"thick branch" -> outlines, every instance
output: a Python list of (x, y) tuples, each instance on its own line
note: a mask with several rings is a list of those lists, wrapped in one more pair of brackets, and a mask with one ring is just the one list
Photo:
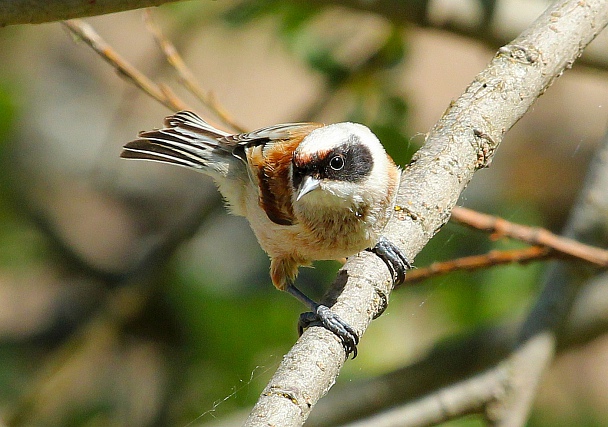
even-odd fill
[[(462, 96), (454, 102), (428, 135), (426, 143), (416, 154), (404, 172), (398, 200), (398, 209), (386, 230), (387, 237), (402, 247), (411, 260), (447, 221), (460, 194), (477, 170), (488, 165), (505, 132), (529, 109), (532, 104), (566, 68), (570, 67), (582, 50), (606, 24), (608, 13), (608, 2), (597, 1), (561, 1), (552, 6), (526, 31), (512, 43), (500, 49), (488, 67), (478, 75)], [(298, 426), (303, 424), (315, 404), (333, 384), (344, 361), (344, 350), (334, 335), (316, 326), (307, 330), (286, 356), (260, 397), (248, 419), (246, 426), (278, 425)], [(332, 309), (362, 334), (372, 320), (383, 312), (391, 287), (391, 280), (388, 270), (373, 254), (365, 253), (351, 258), (341, 271), (333, 290), (333, 296), (342, 289)]]
[(93, 16), (159, 5), (176, 1), (178, 0), (98, 0), (94, 1), (88, 0), (0, 0), (0, 26), (19, 24), (35, 24), (39, 23), (72, 19), (73, 18)]

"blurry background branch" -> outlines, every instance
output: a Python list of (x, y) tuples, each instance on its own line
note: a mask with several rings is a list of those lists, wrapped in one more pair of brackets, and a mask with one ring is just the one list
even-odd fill
[[(444, 30), (480, 41), (493, 48), (507, 43), (525, 29), (526, 25), (542, 12), (550, 2), (546, 0), (530, 0), (523, 2), (500, 0), (461, 2), (451, 2), (448, 8), (441, 1), (421, 0), (402, 2), (395, 0), (384, 0), (371, 2), (352, 0), (314, 0), (307, 2), (321, 5), (339, 5), (380, 14), (390, 21), (402, 24), (409, 23), (425, 27)], [(608, 36), (603, 36), (587, 50), (585, 56), (580, 60), (583, 64), (603, 69), (608, 69)]]
[(101, 0), (97, 1), (83, 0), (0, 0), (0, 26), (19, 24), (36, 24), (46, 22), (65, 20), (75, 18), (99, 15), (159, 5), (176, 1), (178, 0)]
[[(590, 278), (598, 273), (597, 269), (570, 263), (559, 262), (551, 264), (538, 299), (520, 330), (516, 348), (507, 361), (511, 377), (507, 396), (497, 407), (492, 408), (496, 425), (505, 426), (524, 425), (529, 415), (541, 378), (552, 362), (569, 315), (578, 295)], [(605, 190), (608, 186), (608, 133), (593, 159), (582, 191), (572, 210), (571, 216), (565, 227), (563, 235), (581, 242), (604, 247), (608, 246), (608, 224), (606, 220), (608, 209), (608, 195)]]

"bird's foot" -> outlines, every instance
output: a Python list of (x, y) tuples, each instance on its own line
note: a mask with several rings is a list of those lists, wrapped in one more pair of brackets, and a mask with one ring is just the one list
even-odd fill
[(384, 261), (392, 275), (394, 284), (395, 286), (400, 285), (405, 281), (406, 271), (412, 268), (411, 263), (399, 248), (382, 235), (375, 246), (369, 250), (374, 253)]
[(317, 304), (314, 312), (306, 312), (301, 314), (298, 324), (299, 335), (301, 335), (305, 329), (311, 326), (322, 326), (335, 334), (341, 340), (347, 359), (352, 352), (354, 359), (357, 355), (357, 345), (359, 341), (359, 337), (356, 331), (336, 314), (332, 312), (330, 308), (324, 305)]
[(291, 283), (286, 287), (286, 291), (290, 293), (310, 308), (311, 312), (301, 313), (298, 324), (298, 331), (301, 336), (305, 328), (312, 326), (321, 326), (335, 334), (342, 342), (347, 359), (352, 352), (354, 359), (357, 355), (357, 345), (359, 341), (359, 337), (356, 331), (336, 314), (332, 312), (330, 308), (324, 305), (317, 303), (308, 297)]

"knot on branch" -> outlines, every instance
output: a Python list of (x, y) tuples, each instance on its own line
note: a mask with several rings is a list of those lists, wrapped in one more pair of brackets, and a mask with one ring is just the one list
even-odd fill
[(299, 408), (302, 413), (303, 414), (312, 407), (312, 403), (304, 395), (301, 390), (293, 388), (287, 388), (282, 386), (276, 385), (271, 385), (269, 389), (263, 392), (263, 396), (277, 396), (288, 400)]
[(474, 166), (476, 170), (489, 167), (491, 163), (494, 152), (496, 148), (497, 144), (489, 134), (479, 129), (475, 128), (473, 130), (475, 144), (471, 144), (476, 148), (477, 160)]
[(383, 290), (376, 286), (374, 288), (375, 294), (374, 303), (375, 309), (373, 315), (374, 320), (384, 313), (388, 305), (389, 297), (387, 293)]
[(408, 217), (415, 221), (419, 220), (418, 219), (418, 215), (417, 214), (406, 207), (399, 204), (394, 205), (394, 218), (395, 218), (400, 221), (405, 221)]
[(514, 44), (510, 44), (499, 48), (498, 53), (499, 56), (504, 56), (513, 60), (520, 63), (527, 64), (532, 64), (537, 63), (541, 55), (539, 51), (535, 48), (531, 46), (526, 47), (526, 46)]

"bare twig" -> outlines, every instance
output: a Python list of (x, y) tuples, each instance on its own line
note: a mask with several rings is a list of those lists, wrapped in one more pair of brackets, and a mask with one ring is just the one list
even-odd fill
[(471, 271), (510, 263), (522, 263), (554, 257), (568, 257), (585, 261), (599, 268), (608, 268), (608, 251), (600, 248), (587, 245), (572, 239), (556, 235), (545, 229), (513, 223), (502, 218), (485, 214), (466, 208), (456, 206), (452, 212), (452, 220), (476, 229), (492, 233), (492, 238), (510, 237), (534, 245), (530, 248), (501, 251), (495, 250), (485, 254), (466, 257), (435, 263), (412, 271), (408, 273), (405, 284), (410, 285), (429, 278), (461, 270)]
[(153, 19), (151, 10), (148, 9), (144, 11), (143, 16), (148, 29), (152, 34), (162, 52), (168, 62), (176, 71), (180, 81), (188, 91), (190, 91), (199, 101), (215, 114), (222, 122), (236, 131), (241, 132), (246, 132), (246, 129), (237, 123), (221, 105), (217, 102), (212, 93), (206, 93), (201, 87), (194, 75), (184, 61), (171, 41), (167, 39)]
[(187, 109), (187, 106), (172, 93), (168, 88), (157, 85), (122, 57), (107, 43), (99, 35), (90, 25), (80, 20), (76, 19), (75, 20), (63, 21), (63, 25), (92, 48), (97, 53), (116, 69), (121, 76), (125, 77), (150, 96), (164, 105), (172, 111), (176, 111)]
[(502, 218), (481, 213), (462, 207), (455, 207), (452, 212), (452, 219), (460, 223), (477, 229), (492, 232), (494, 238), (499, 238), (505, 236), (513, 238), (533, 245), (544, 246), (552, 249), (562, 254), (581, 259), (601, 267), (608, 267), (608, 251), (603, 249), (584, 244), (572, 239), (556, 235), (543, 228), (531, 227), (510, 222)]
[(408, 273), (404, 285), (408, 286), (426, 279), (450, 273), (456, 271), (473, 271), (499, 265), (514, 263), (525, 263), (537, 260), (545, 259), (555, 253), (549, 247), (533, 246), (528, 248), (512, 250), (494, 250), (482, 255), (475, 255), (467, 257), (458, 258), (442, 262), (437, 262), (425, 267), (413, 270)]

